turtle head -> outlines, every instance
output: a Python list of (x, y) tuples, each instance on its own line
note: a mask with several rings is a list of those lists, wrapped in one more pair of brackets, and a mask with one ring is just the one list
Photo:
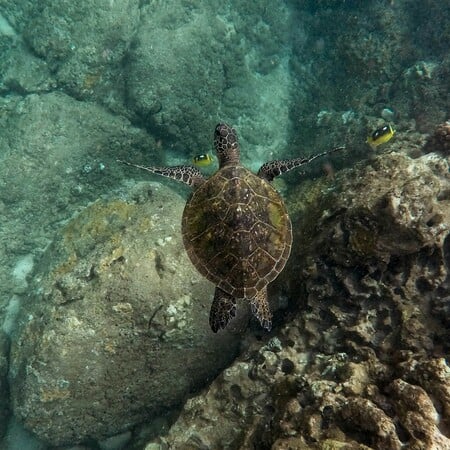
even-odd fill
[(239, 164), (240, 156), (240, 150), (236, 130), (228, 125), (220, 122), (215, 128), (214, 137), (214, 145), (219, 162), (219, 167), (221, 168), (227, 165), (232, 165)]

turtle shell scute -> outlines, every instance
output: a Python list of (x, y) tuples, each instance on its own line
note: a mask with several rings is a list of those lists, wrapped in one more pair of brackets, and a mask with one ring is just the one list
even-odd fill
[(262, 288), (274, 279), (284, 267), (291, 250), (292, 236), (291, 223), (282, 199), (275, 189), (267, 182), (241, 166), (223, 167), (193, 192), (184, 209), (182, 224), (183, 241), (190, 259), (197, 269), (207, 278), (232, 296), (252, 298)]

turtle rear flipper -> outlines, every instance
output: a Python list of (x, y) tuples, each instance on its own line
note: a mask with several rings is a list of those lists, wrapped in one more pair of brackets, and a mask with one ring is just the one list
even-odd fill
[(213, 301), (210, 312), (210, 316), (209, 321), (211, 329), (215, 333), (219, 330), (225, 328), (231, 319), (235, 316), (236, 312), (236, 301), (234, 297), (228, 294), (220, 288), (216, 287)]
[(255, 297), (250, 300), (251, 307), (252, 313), (259, 321), (262, 326), (268, 331), (270, 331), (272, 326), (272, 315), (271, 313), (267, 295), (267, 286), (257, 293)]

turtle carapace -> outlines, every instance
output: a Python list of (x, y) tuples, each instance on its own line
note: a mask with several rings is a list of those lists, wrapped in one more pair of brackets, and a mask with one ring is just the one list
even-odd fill
[(155, 167), (144, 167), (121, 161), (125, 164), (180, 181), (192, 187), (193, 191), (185, 206), (182, 221), (183, 242), (190, 259), (199, 272), (216, 285), (209, 321), (213, 332), (223, 329), (236, 314), (236, 299), (243, 299), (250, 302), (252, 313), (266, 330), (271, 330), (272, 318), (267, 296), (267, 285), (277, 277), (284, 267), (290, 254), (292, 241), (292, 228), (290, 219), (282, 198), (270, 183), (275, 177), (320, 157), (343, 148), (339, 147), (310, 157), (266, 162), (255, 175), (240, 164), (240, 151), (236, 131), (226, 124), (221, 123), (216, 126), (214, 134), (214, 144), (220, 168), (208, 179), (194, 166)]

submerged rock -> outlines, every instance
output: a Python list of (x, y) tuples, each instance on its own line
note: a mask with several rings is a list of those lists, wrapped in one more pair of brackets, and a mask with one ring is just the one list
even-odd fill
[(6, 431), (8, 422), (8, 418), (10, 413), (9, 396), (8, 375), (8, 358), (10, 342), (8, 337), (6, 333), (2, 330), (0, 330), (0, 438), (2, 438)]
[(441, 449), (450, 448), (448, 428), (450, 417), (450, 369), (444, 357), (449, 352), (450, 244), (450, 178), (447, 161), (433, 153), (414, 160), (400, 154), (385, 154), (375, 158), (366, 165), (338, 173), (334, 181), (322, 180), (301, 185), (290, 199), (295, 232), (293, 256), (277, 284), (283, 285), (293, 303), (290, 322), (275, 330), (262, 347), (259, 341), (250, 342), (248, 350), (216, 379), (201, 395), (190, 399), (168, 434), (157, 441), (172, 448), (283, 449), (328, 449), (332, 448), (397, 450), (407, 445), (411, 448)]
[(188, 393), (201, 387), (231, 361), (236, 354), (238, 335), (230, 333), (212, 334), (207, 320), (214, 287), (195, 272), (184, 251), (179, 226), (184, 201), (168, 189), (156, 184), (144, 184), (132, 194), (136, 202), (120, 200), (95, 202), (70, 221), (47, 251), (35, 271), (29, 299), (24, 305), (19, 321), (19, 328), (12, 347), (10, 373), (14, 414), (36, 435), (52, 445), (71, 444), (107, 438), (179, 405)]
[(440, 153), (444, 156), (450, 155), (450, 120), (438, 125), (432, 134), (428, 137), (424, 150), (425, 153), (432, 152), (436, 152)]
[(242, 127), (242, 141), (246, 143), (243, 157), (251, 163), (261, 164), (285, 147), (289, 137), (291, 82), (289, 67), (289, 38), (292, 28), (289, 9), (268, 0), (244, 3), (234, 0), (225, 7), (222, 1), (214, 0), (187, 2), (178, 0), (170, 3), (150, 2), (141, 7), (139, 27), (125, 66), (127, 93), (127, 107), (136, 113), (146, 128), (163, 139), (163, 145), (188, 156), (211, 147), (210, 132), (218, 121), (228, 121)]
[(77, 101), (62, 93), (28, 95), (24, 98), (14, 97), (0, 99), (0, 212), (3, 220), (0, 229), (0, 304), (11, 303), (14, 294), (22, 294), (27, 287), (27, 274), (23, 262), (37, 257), (49, 243), (54, 232), (76, 211), (83, 206), (116, 188), (123, 176), (122, 168), (114, 159), (129, 157), (138, 162), (150, 160), (157, 164), (163, 161), (154, 140), (147, 133), (134, 127), (125, 118), (113, 115), (98, 105)]
[(30, 53), (22, 43), (16, 43), (3, 52), (0, 64), (0, 92), (3, 94), (17, 93), (22, 95), (25, 94), (47, 92), (55, 88), (56, 83), (51, 74), (50, 70), (45, 61)]
[(46, 85), (30, 72), (47, 70), (52, 83), (76, 98), (103, 103), (113, 110), (124, 114), (124, 83), (122, 63), (137, 27), (139, 19), (139, 3), (128, 0), (119, 2), (98, 0), (91, 0), (75, 3), (67, 0), (49, 1), (44, 4), (21, 3), (6, 0), (2, 5), (2, 12), (20, 36), (24, 46), (13, 52), (17, 59), (30, 58), (26, 49), (30, 49), (34, 56), (27, 65), (14, 63), (4, 80), (0, 69), (0, 88), (3, 80), (13, 91), (20, 93), (34, 86), (41, 89)]
[(196, 5), (192, 5), (189, 12), (180, 4), (174, 2), (170, 9), (152, 4), (143, 9), (142, 14), (146, 20), (142, 20), (135, 45), (130, 49), (129, 62), (126, 68), (130, 107), (142, 117), (146, 125), (157, 129), (162, 136), (176, 137), (171, 144), (180, 146), (183, 150), (195, 148), (210, 148), (210, 133), (204, 130), (212, 130), (216, 120), (211, 117), (211, 111), (217, 111), (220, 106), (221, 96), (225, 83), (221, 61), (224, 57), (224, 51), (216, 40), (225, 33), (224, 26), (210, 8), (200, 8)]

